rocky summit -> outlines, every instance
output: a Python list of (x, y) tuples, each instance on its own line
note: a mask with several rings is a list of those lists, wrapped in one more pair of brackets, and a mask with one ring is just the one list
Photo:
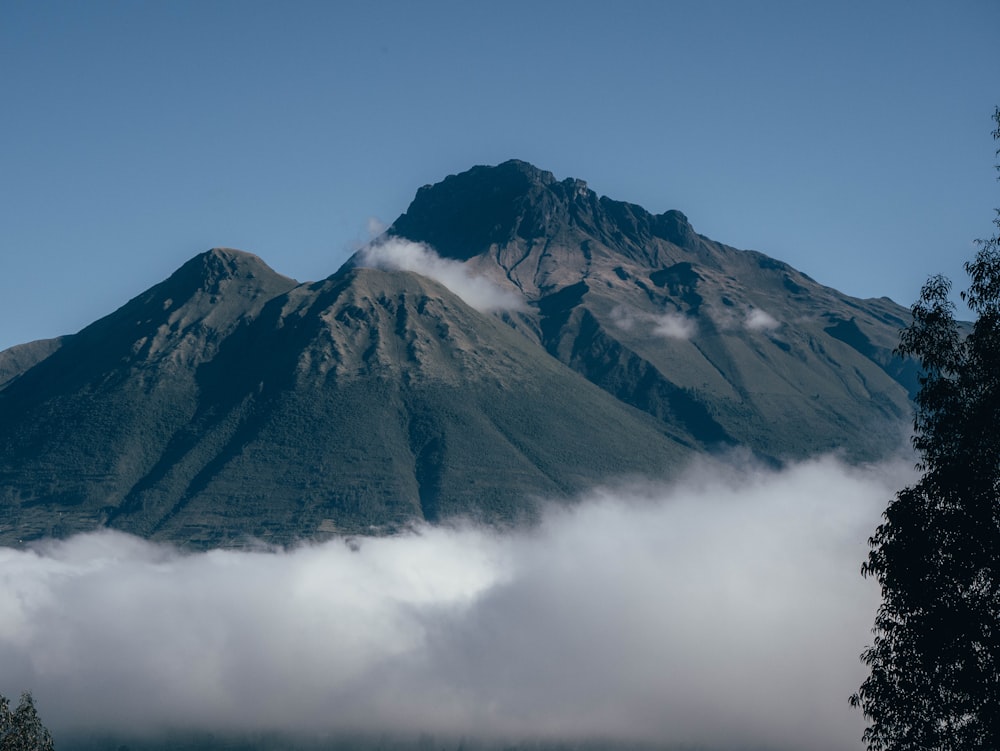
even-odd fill
[(898, 446), (916, 382), (916, 366), (891, 354), (909, 312), (887, 299), (861, 300), (846, 296), (761, 253), (734, 249), (698, 234), (680, 211), (652, 214), (640, 207), (598, 196), (579, 180), (561, 180), (522, 161), (476, 168), (420, 189), (411, 205), (376, 244), (398, 239), (489, 281), (517, 303), (491, 313), (478, 310), (420, 269), (368, 268), (364, 251), (322, 282), (300, 283), (278, 274), (253, 254), (213, 248), (80, 333), (0, 351), (0, 544), (10, 545), (107, 526), (196, 548), (294, 542), (337, 534), (386, 534), (415, 522), (465, 518), (504, 526), (532, 520), (544, 499), (567, 501), (594, 484), (638, 477), (669, 478), (697, 454), (742, 448), (773, 464), (831, 450), (860, 461), (875, 458)]

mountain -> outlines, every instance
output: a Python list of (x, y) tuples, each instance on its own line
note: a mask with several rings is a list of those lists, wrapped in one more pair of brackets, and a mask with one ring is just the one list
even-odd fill
[(60, 347), (63, 341), (63, 336), (51, 339), (39, 340), (11, 347), (6, 350), (0, 352), (0, 389), (15, 377), (26, 371), (52, 354)]
[(418, 518), (433, 521), (461, 515), (504, 524), (532, 516), (536, 497), (565, 497), (610, 476), (665, 474), (691, 453), (668, 427), (609, 396), (497, 319), (475, 311), (438, 283), (411, 273), (347, 268), (319, 283), (300, 285), (275, 273), (252, 254), (215, 249), (192, 260), (170, 278), (63, 343), (54, 353), (10, 381), (0, 393), (0, 541), (5, 543), (108, 525), (155, 539), (178, 541), (197, 547), (244, 544), (250, 537), (278, 544), (330, 533), (390, 532)]
[(742, 447), (773, 463), (835, 449), (854, 459), (871, 459), (897, 446), (915, 379), (914, 365), (891, 356), (908, 312), (890, 301), (852, 299), (759, 252), (737, 250), (699, 235), (677, 210), (654, 215), (637, 206), (596, 196), (581, 180), (561, 180), (522, 161), (493, 167), (478, 167), (422, 189), (382, 239), (424, 243), (468, 274), (489, 279), (518, 303), (497, 314), (482, 313), (426, 274), (368, 267), (362, 252), (325, 280), (301, 284), (275, 272), (253, 254), (215, 248), (194, 258), (165, 280), (76, 334), (0, 351), (0, 545), (107, 526), (200, 548), (248, 544), (252, 540), (281, 544), (332, 534), (389, 533), (416, 520), (438, 521), (461, 516), (505, 525), (533, 518), (540, 498), (567, 499), (601, 481), (630, 476), (669, 477), (697, 453)]
[(508, 315), (508, 322), (559, 359), (613, 395), (679, 429), (701, 448), (740, 445), (777, 461), (838, 449), (854, 459), (872, 458), (898, 446), (901, 422), (910, 416), (909, 396), (916, 387), (916, 367), (891, 354), (910, 313), (887, 298), (858, 300), (821, 285), (786, 264), (758, 252), (738, 250), (697, 234), (684, 214), (673, 210), (655, 216), (638, 206), (598, 196), (578, 179), (557, 180), (552, 174), (515, 159), (495, 167), (477, 167), (420, 189), (408, 210), (388, 230), (392, 236), (424, 244), (525, 298), (527, 311)]

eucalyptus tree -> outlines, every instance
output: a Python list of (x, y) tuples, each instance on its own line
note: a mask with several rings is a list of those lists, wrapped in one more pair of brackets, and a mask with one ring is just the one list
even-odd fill
[[(975, 258), (964, 266), (971, 282), (961, 297), (976, 318), (968, 331), (956, 319), (949, 280), (937, 275), (928, 280), (912, 310), (912, 323), (902, 333), (898, 352), (919, 359), (923, 372), (916, 401), (913, 444), (919, 456), (920, 480), (896, 494), (870, 541), (871, 549), (861, 572), (876, 579), (882, 589), (882, 603), (876, 615), (873, 644), (861, 654), (871, 672), (850, 703), (861, 707), (869, 723), (863, 738), (871, 751), (1000, 750), (1000, 235), (981, 241)], [(1000, 139), (1000, 108), (996, 109), (994, 138)], [(1000, 209), (994, 222), (1000, 228)]]
[(52, 751), (54, 747), (50, 733), (41, 722), (34, 704), (34, 699), (29, 691), (21, 694), (19, 705), (12, 709), (7, 698), (0, 694), (0, 751)]

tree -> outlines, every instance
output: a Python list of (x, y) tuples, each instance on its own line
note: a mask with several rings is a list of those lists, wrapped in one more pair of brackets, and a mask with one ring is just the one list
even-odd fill
[(53, 742), (48, 730), (44, 727), (36, 711), (33, 698), (30, 692), (24, 692), (16, 709), (12, 711), (9, 702), (4, 696), (0, 694), (0, 751), (53, 751)]
[[(863, 738), (872, 751), (1000, 749), (1000, 237), (981, 241), (974, 260), (964, 265), (971, 284), (961, 296), (976, 318), (970, 332), (956, 321), (950, 282), (940, 275), (929, 279), (912, 309), (912, 324), (902, 332), (898, 353), (918, 358), (923, 370), (915, 406), (913, 444), (919, 455), (920, 481), (895, 495), (870, 541), (871, 549), (861, 574), (874, 577), (882, 588), (882, 603), (876, 615), (873, 644), (860, 656), (872, 671), (850, 703), (861, 707), (869, 723)], [(996, 109), (994, 139), (1000, 139), (1000, 110)], [(1000, 228), (1000, 209), (993, 222)]]

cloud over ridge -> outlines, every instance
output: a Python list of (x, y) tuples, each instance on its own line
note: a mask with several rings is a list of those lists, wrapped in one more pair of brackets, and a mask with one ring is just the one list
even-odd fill
[(482, 312), (524, 309), (524, 303), (520, 297), (511, 291), (503, 289), (485, 277), (472, 275), (460, 261), (440, 257), (430, 246), (395, 237), (383, 236), (365, 247), (359, 253), (360, 265), (384, 269), (411, 271), (435, 280), (457, 295), (470, 306)]
[(860, 749), (861, 718), (845, 701), (864, 676), (857, 655), (867, 642), (878, 592), (857, 574), (868, 536), (891, 493), (907, 476), (898, 463), (857, 470), (826, 457), (778, 472), (714, 463), (703, 465), (672, 486), (636, 484), (594, 489), (575, 506), (553, 506), (536, 528), (505, 534), (473, 526), (425, 527), (394, 538), (338, 539), (281, 552), (215, 551), (191, 555), (110, 531), (43, 543), (30, 550), (0, 550), (0, 693), (33, 689), (43, 717), (56, 731), (91, 728), (129, 732), (162, 728), (433, 732), (448, 734), (564, 738), (603, 736), (718, 747)]

